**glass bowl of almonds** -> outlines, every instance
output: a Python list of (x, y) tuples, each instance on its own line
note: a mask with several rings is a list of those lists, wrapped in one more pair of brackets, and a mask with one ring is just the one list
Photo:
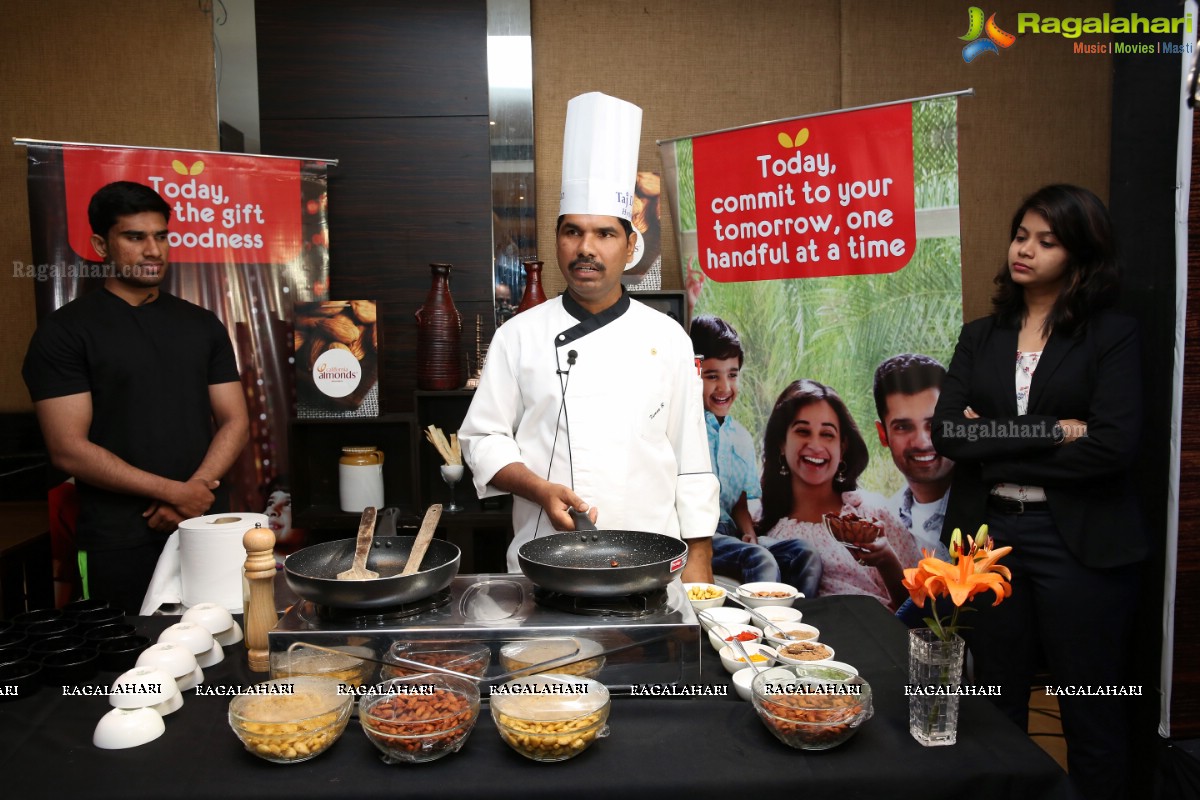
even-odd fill
[(760, 719), (774, 736), (789, 747), (805, 750), (827, 750), (847, 741), (873, 713), (871, 686), (857, 674), (826, 665), (788, 665), (764, 670), (755, 676), (751, 683), (752, 701)]
[(609, 734), (607, 722), (611, 705), (611, 699), (607, 688), (596, 680), (558, 673), (544, 673), (510, 681), (491, 690), (490, 705), (493, 719), (502, 739), (516, 752), (535, 761), (555, 762), (573, 758), (588, 749), (597, 739)]
[(360, 700), (359, 717), (366, 736), (382, 754), (382, 760), (388, 764), (425, 762), (435, 760), (459, 751), (475, 726), (480, 711), (480, 695), (477, 683), (468, 679), (445, 674), (429, 673), (393, 678), (372, 687)]
[(491, 658), (491, 651), (487, 644), (464, 641), (435, 641), (429, 642), (397, 641), (392, 644), (384, 658), (388, 665), (381, 668), (381, 678), (385, 679), (419, 674), (436, 673), (436, 670), (421, 669), (415, 662), (480, 678), (485, 677)]
[(345, 730), (353, 703), (353, 694), (342, 690), (340, 681), (330, 678), (305, 676), (272, 680), (257, 684), (231, 701), (228, 714), (229, 723), (248, 751), (261, 758), (278, 763), (296, 763), (308, 760), (322, 753), (335, 743)]

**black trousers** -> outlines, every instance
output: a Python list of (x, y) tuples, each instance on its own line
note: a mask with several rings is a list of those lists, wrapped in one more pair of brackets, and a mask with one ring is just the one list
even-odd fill
[(994, 595), (980, 595), (977, 609), (965, 621), (971, 628), (965, 635), (974, 657), (976, 684), (1001, 687), (1002, 696), (991, 698), (1023, 730), (1027, 730), (1030, 687), (1040, 667), (1048, 667), (1051, 684), (1064, 690), (1057, 696), (1068, 753), (1068, 767), (1072, 783), (1087, 800), (1129, 797), (1128, 696), (1094, 694), (1112, 689), (1127, 691), (1129, 650), (1138, 586), (1136, 566), (1101, 571), (1084, 566), (1066, 549), (1048, 510), (1012, 516), (991, 511), (987, 520), (996, 546), (1013, 546), (1013, 552), (1001, 561), (1012, 570), (1012, 595), (996, 608), (989, 605)]
[(138, 614), (165, 541), (165, 537), (160, 541), (151, 542), (134, 548), (87, 551), (87, 597), (108, 601), (111, 605), (122, 608), (129, 616)]

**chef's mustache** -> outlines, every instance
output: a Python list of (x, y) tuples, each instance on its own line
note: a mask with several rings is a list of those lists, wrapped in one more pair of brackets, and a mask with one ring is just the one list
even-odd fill
[(580, 266), (587, 266), (599, 270), (603, 270), (604, 266), (602, 263), (593, 259), (585, 257), (579, 257), (570, 262), (569, 269), (575, 269)]

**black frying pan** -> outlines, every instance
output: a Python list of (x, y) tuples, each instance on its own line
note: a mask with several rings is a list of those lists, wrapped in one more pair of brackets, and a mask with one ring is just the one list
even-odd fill
[(366, 566), (380, 574), (379, 578), (368, 580), (337, 580), (337, 574), (349, 568), (353, 560), (356, 539), (347, 539), (328, 542), (304, 548), (286, 558), (284, 564), (285, 575), (288, 585), (297, 595), (320, 605), (343, 609), (377, 609), (424, 599), (447, 587), (458, 572), (460, 560), (459, 548), (446, 540), (432, 539), (417, 574), (401, 576), (416, 536), (384, 536), (375, 538)]
[(584, 514), (572, 512), (578, 531), (549, 534), (526, 542), (518, 549), (518, 562), (523, 573), (538, 586), (572, 596), (589, 597), (611, 597), (650, 591), (665, 586), (678, 575), (686, 563), (688, 545), (682, 540), (661, 534), (637, 531), (600, 531)]

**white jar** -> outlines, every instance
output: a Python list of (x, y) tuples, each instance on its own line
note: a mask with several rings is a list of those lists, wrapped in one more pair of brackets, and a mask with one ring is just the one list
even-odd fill
[(361, 513), (367, 507), (383, 508), (384, 504), (384, 494), (382, 469), (384, 460), (384, 453), (373, 446), (362, 446), (358, 447), (343, 447), (338, 466), (340, 505), (343, 512)]

